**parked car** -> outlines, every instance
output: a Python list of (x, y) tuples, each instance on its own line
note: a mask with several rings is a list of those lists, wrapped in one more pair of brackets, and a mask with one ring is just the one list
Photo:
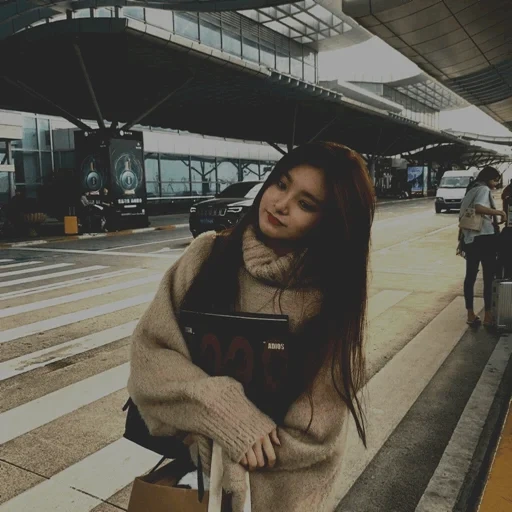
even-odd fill
[(230, 185), (214, 198), (200, 202), (190, 208), (189, 225), (191, 233), (195, 237), (204, 232), (214, 230), (218, 232), (228, 228), (238, 223), (252, 205), (255, 198), (263, 185), (264, 181), (246, 181)]

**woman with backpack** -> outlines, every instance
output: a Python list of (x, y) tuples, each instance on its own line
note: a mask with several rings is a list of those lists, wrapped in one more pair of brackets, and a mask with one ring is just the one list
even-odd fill
[[(221, 446), (223, 454), (223, 487), (232, 497), (232, 512), (241, 512), (244, 504), (246, 471), (250, 472), (252, 511), (257, 512), (333, 512), (336, 507), (336, 490), (344, 451), (349, 415), (354, 419), (361, 441), (366, 444), (362, 407), (357, 394), (365, 383), (365, 368), (363, 348), (368, 294), (367, 276), (371, 230), (375, 206), (374, 190), (364, 161), (359, 154), (344, 146), (328, 142), (314, 142), (295, 148), (278, 162), (256, 198), (251, 209), (236, 226), (219, 234), (208, 232), (196, 238), (182, 256), (167, 272), (152, 303), (141, 319), (132, 337), (131, 370), (128, 389), (151, 433), (162, 436), (192, 434), (197, 442), (205, 473), (209, 471), (212, 440)], [(211, 377), (192, 363), (180, 326), (180, 307), (193, 299), (214, 310), (287, 315), (296, 356), (291, 364), (294, 398), (283, 411), (284, 420), (277, 424), (248, 400), (241, 385), (229, 377)]]

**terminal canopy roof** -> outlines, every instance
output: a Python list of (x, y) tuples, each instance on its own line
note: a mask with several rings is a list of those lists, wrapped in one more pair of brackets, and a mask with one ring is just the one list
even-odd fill
[(494, 150), (474, 145), (470, 146), (466, 146), (461, 144), (443, 144), (402, 155), (405, 159), (424, 162), (434, 162), (446, 164), (455, 164), (465, 167), (492, 165), (498, 165), (498, 164), (512, 161), (511, 156), (500, 154)]
[(399, 51), (436, 79), (507, 127), (512, 129), (512, 39), (509, 34), (512, 23), (511, 0), (343, 0), (343, 11), (353, 17), (364, 27)]
[(363, 153), (371, 155), (392, 155), (437, 143), (461, 141), (453, 135), (425, 128), (398, 115), (375, 109), (346, 98), (340, 93), (272, 71), (135, 20), (118, 18), (85, 18), (47, 23), (18, 33), (0, 42), (0, 53), (3, 57), (3, 69), (0, 73), (0, 108), (42, 113), (80, 119), (104, 119), (130, 125), (141, 124), (228, 138), (286, 144), (298, 144), (317, 138), (339, 141)]

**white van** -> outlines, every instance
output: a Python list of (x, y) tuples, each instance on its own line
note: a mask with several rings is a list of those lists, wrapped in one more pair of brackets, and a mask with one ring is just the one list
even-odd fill
[(442, 178), (436, 193), (435, 209), (436, 213), (440, 213), (443, 210), (460, 209), (461, 204), (465, 194), (467, 187), (474, 179), (477, 175), (479, 171), (477, 168), (473, 167), (467, 170), (446, 171)]

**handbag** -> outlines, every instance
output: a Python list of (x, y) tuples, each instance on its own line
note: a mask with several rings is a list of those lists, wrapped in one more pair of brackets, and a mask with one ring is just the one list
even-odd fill
[(475, 231), (481, 231), (483, 224), (483, 216), (476, 213), (475, 207), (468, 207), (464, 212), (461, 217), (459, 223), (459, 229), (465, 229)]
[(123, 437), (147, 449), (170, 459), (177, 459), (185, 462), (190, 460), (190, 454), (187, 446), (183, 443), (183, 439), (178, 436), (152, 436), (143, 420), (137, 407), (130, 397), (123, 407), (123, 411), (127, 411), (125, 426), (125, 430)]
[[(460, 217), (459, 224), (459, 229), (465, 229), (478, 232), (482, 230), (484, 220), (483, 215), (476, 213), (476, 210), (474, 206), (474, 199), (468, 208), (467, 207)], [(492, 194), (489, 190), (489, 200), (492, 208), (494, 204), (494, 201), (492, 197)], [(495, 234), (497, 225), (495, 217), (493, 215)], [(499, 226), (497, 231), (499, 234)]]
[[(148, 474), (135, 479), (130, 496), (127, 512), (224, 512), (229, 506), (230, 499), (223, 499), (222, 481), (223, 477), (222, 449), (215, 441), (213, 445), (210, 478), (210, 487), (208, 491), (204, 490), (202, 467), (199, 458), (197, 471), (198, 479), (198, 489), (192, 489), (178, 485), (179, 480), (196, 467), (193, 466), (178, 466), (175, 461), (158, 469), (162, 461)], [(246, 496), (244, 506), (244, 512), (251, 512), (251, 499), (249, 473), (246, 471)]]

